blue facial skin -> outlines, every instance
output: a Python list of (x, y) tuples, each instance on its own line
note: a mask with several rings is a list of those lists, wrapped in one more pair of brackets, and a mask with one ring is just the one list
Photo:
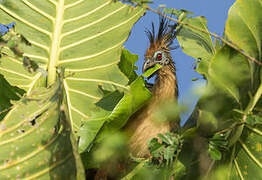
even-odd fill
[(4, 36), (9, 30), (9, 29), (13, 28), (16, 23), (14, 22), (11, 23), (7, 25), (0, 24), (0, 30), (1, 36)]

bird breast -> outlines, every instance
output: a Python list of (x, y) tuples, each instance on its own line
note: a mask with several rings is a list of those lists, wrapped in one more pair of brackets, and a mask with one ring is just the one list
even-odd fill
[(168, 122), (164, 122), (156, 119), (154, 115), (158, 108), (159, 104), (168, 101), (174, 101), (177, 97), (177, 89), (176, 78), (174, 72), (168, 70), (170, 69), (162, 69), (163, 72), (160, 71), (154, 85), (152, 95), (153, 93), (152, 99), (141, 109), (132, 116), (131, 117), (128, 122), (124, 130), (130, 135), (129, 141), (129, 145), (130, 151), (134, 156), (139, 157), (145, 157), (149, 156), (148, 145), (149, 140), (155, 137), (160, 133), (171, 132), (172, 125)]

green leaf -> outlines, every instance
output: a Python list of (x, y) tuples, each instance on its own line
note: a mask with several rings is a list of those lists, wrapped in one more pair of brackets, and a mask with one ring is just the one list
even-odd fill
[(125, 5), (120, 2), (113, 2), (109, 0), (61, 0), (57, 1), (53, 0), (44, 1), (32, 0), (6, 0), (0, 3), (0, 19), (2, 24), (13, 20), (17, 23), (16, 30), (26, 38), (33, 46), (23, 46), (24, 57), (25, 55), (35, 62), (42, 68), (48, 72), (47, 77), (43, 77), (41, 72), (29, 73), (23, 66), (22, 59), (14, 57), (7, 56), (2, 59), (0, 66), (0, 73), (3, 74), (9, 83), (27, 91), (27, 95), (31, 94), (34, 88), (40, 86), (50, 86), (56, 81), (57, 75), (57, 71), (64, 69), (63, 85), (64, 89), (64, 94), (66, 98), (65, 105), (72, 131), (77, 133), (83, 124), (88, 123), (93, 124), (91, 128), (94, 133), (98, 132), (103, 124), (113, 112), (96, 104), (104, 95), (105, 91), (111, 92), (118, 91), (122, 93), (131, 91), (128, 85), (129, 79), (121, 71), (118, 66), (120, 59), (122, 45), (127, 39), (134, 23), (144, 14), (145, 10), (139, 7), (135, 8), (129, 5)]
[(146, 71), (142, 76), (148, 78), (149, 77), (162, 67), (161, 65), (157, 64), (155, 65), (153, 65), (155, 66), (151, 68)]
[[(80, 152), (84, 152), (91, 143), (97, 135), (98, 131), (97, 130), (101, 128), (104, 122), (106, 122), (99, 135), (97, 138), (97, 142), (101, 141), (108, 133), (112, 133), (118, 130), (123, 127), (126, 123), (129, 117), (140, 108), (151, 98), (151, 94), (145, 86), (145, 84), (143, 79), (140, 75), (136, 80), (131, 83), (130, 87), (130, 91), (125, 93), (123, 97), (115, 106), (112, 110), (110, 109), (111, 114), (104, 119), (99, 119), (93, 123), (92, 121), (88, 121), (84, 123), (80, 130), (80, 137)], [(115, 92), (104, 98), (102, 100), (108, 97), (110, 99), (106, 102), (113, 103), (113, 99), (116, 100), (117, 95), (119, 100), (122, 96), (119, 92)]]
[(158, 134), (158, 138), (154, 138), (150, 140), (148, 146), (150, 153), (152, 157), (151, 164), (156, 165), (161, 167), (162, 166), (171, 167), (169, 166), (173, 163), (174, 157), (175, 159), (179, 150), (182, 146), (182, 142), (181, 137), (177, 134), (176, 134), (168, 132), (164, 134)]
[(104, 163), (115, 163), (117, 164), (120, 158), (128, 157), (127, 156), (127, 152), (126, 154), (127, 148), (126, 144), (127, 142), (126, 136), (120, 133), (115, 133), (113, 134), (108, 134), (106, 139), (104, 139), (99, 148), (96, 152), (95, 150), (93, 157), (95, 162), (106, 164)]
[(240, 139), (239, 139), (231, 152), (233, 154), (234, 158), (232, 164), (231, 174), (232, 178), (237, 179), (254, 179), (254, 177), (261, 177), (262, 175), (262, 162), (261, 158), (262, 146), (262, 130), (261, 125), (253, 127), (247, 126), (244, 130)]
[[(183, 50), (183, 52), (192, 57), (198, 60), (200, 60), (200, 63), (197, 71), (202, 74), (206, 73), (207, 69), (207, 65), (210, 58), (214, 55), (216, 51), (210, 35), (191, 28), (184, 25), (179, 27), (179, 32), (177, 38), (179, 43)], [(201, 29), (202, 31), (209, 32), (207, 28), (207, 22), (205, 18), (206, 17), (197, 17), (193, 18), (189, 17), (191, 18), (185, 18), (182, 22), (195, 26)]]
[(227, 138), (225, 134), (221, 133), (218, 133), (214, 134), (212, 138), (209, 139), (209, 144), (208, 153), (214, 161), (215, 160), (221, 160), (222, 156), (222, 152), (220, 151), (228, 150), (228, 142), (226, 138)]
[[(248, 103), (249, 99), (247, 92), (250, 90), (251, 86), (250, 79), (251, 81), (250, 73), (250, 69), (248, 64), (244, 57), (238, 52), (229, 47), (225, 46), (216, 52), (216, 53), (211, 59), (207, 67), (205, 76), (208, 82), (206, 90), (204, 94), (201, 98), (198, 104), (200, 111), (207, 112), (213, 117), (206, 121), (207, 122), (212, 120), (213, 122), (217, 121), (215, 127), (220, 130), (222, 126), (227, 127), (231, 124), (224, 124), (234, 122), (232, 115), (233, 115), (233, 109), (239, 109), (244, 106)], [(211, 130), (210, 128), (205, 128), (205, 127), (201, 130)], [(201, 116), (205, 121), (205, 115)], [(216, 128), (212, 128), (212, 130), (217, 130)], [(232, 122), (228, 119), (232, 119)], [(206, 123), (203, 121), (204, 125)]]
[(63, 112), (60, 111), (59, 104), (59, 89), (57, 85), (50, 88), (38, 88), (33, 91), (31, 96), (24, 97), (14, 105), (14, 106), (0, 123), (1, 128), (0, 133), (0, 179), (10, 179), (14, 178), (31, 179), (54, 179), (58, 178), (69, 179), (76, 179), (76, 175), (80, 179), (84, 179), (85, 175), (82, 167), (81, 166), (81, 161), (74, 152), (75, 147), (71, 144), (70, 137), (70, 133), (63, 117)]
[(135, 71), (133, 70), (138, 70), (138, 67), (134, 65), (137, 61), (139, 57), (138, 56), (138, 55), (130, 53), (128, 50), (124, 49), (122, 49), (121, 60), (119, 64), (119, 67), (123, 73), (127, 76), (129, 80), (129, 84), (135, 80), (138, 77)]
[[(228, 110), (222, 110), (219, 112), (228, 112), (226, 116), (217, 113), (216, 115), (221, 118), (221, 121), (232, 121), (231, 126), (227, 126), (229, 132), (232, 132), (229, 138), (230, 151), (224, 154), (219, 165), (226, 165), (227, 175), (227, 179), (255, 179), (262, 176), (261, 171), (262, 166), (261, 157), (261, 147), (262, 141), (261, 134), (260, 115), (255, 112), (248, 112), (243, 110), (243, 107), (250, 111), (248, 103), (252, 102), (252, 98), (248, 97), (248, 92), (254, 92), (259, 84), (260, 73), (259, 72), (260, 67), (245, 58), (238, 52), (229, 48), (223, 47), (220, 51), (220, 62), (211, 69), (215, 70), (212, 75), (217, 80), (218, 87), (222, 90), (222, 83), (228, 95), (229, 95), (242, 104), (237, 108), (237, 106), (230, 107), (229, 101), (221, 103)], [(241, 0), (235, 2), (234, 5), (230, 8), (227, 23), (226, 21), (225, 34), (227, 39), (251, 56), (261, 61), (261, 31), (262, 15), (260, 10), (261, 8), (261, 1), (257, 0)], [(218, 143), (222, 148), (225, 144), (225, 142), (216, 140), (213, 145)], [(240, 109), (244, 114), (236, 114), (232, 112), (234, 109)], [(248, 115), (244, 115), (247, 113), (252, 113)], [(235, 144), (231, 145), (233, 141)], [(224, 166), (217, 166), (220, 168)]]
[[(222, 48), (221, 48), (211, 60), (208, 72), (209, 77), (208, 80), (212, 81), (212, 82), (215, 86), (220, 87), (222, 91), (223, 90), (237, 102), (240, 103), (240, 86), (242, 90), (243, 89), (247, 87), (249, 88), (250, 78), (250, 70), (248, 65), (244, 57), (234, 50), (226, 46)], [(242, 83), (246, 83), (245, 87)]]
[(19, 100), (22, 95), (25, 92), (19, 88), (13, 87), (6, 81), (2, 75), (0, 75), (0, 121), (3, 118), (8, 111), (11, 106), (12, 106), (12, 102), (10, 101)]
[(208, 153), (211, 157), (212, 159), (217, 160), (221, 160), (222, 154), (221, 153), (216, 147), (212, 146), (209, 145)]
[(210, 112), (203, 110), (199, 110), (199, 114), (197, 124), (198, 129), (200, 129), (201, 133), (209, 135), (215, 132), (218, 128), (218, 121), (212, 112)]
[(246, 118), (246, 123), (252, 126), (259, 124), (262, 124), (262, 118), (260, 116), (254, 115), (248, 115)]
[(183, 178), (186, 174), (186, 168), (184, 164), (179, 161), (176, 161), (176, 164), (175, 162), (173, 166), (174, 168), (174, 174), (173, 176), (175, 180), (179, 180)]
[[(262, 49), (261, 45), (262, 41), (262, 25), (261, 27), (262, 19), (262, 13), (261, 11), (262, 5), (260, 0), (242, 0), (236, 2), (230, 9), (228, 15), (228, 19), (226, 23), (225, 30), (225, 34), (227, 38), (235, 44), (246, 52), (246, 53), (260, 61), (262, 61)], [(258, 85), (259, 75), (258, 68), (253, 62), (249, 61), (251, 69), (251, 74), (253, 78), (253, 83), (255, 84), (254, 89)]]

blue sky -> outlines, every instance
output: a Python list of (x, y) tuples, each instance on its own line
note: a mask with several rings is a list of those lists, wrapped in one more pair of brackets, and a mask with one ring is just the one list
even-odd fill
[[(185, 9), (194, 12), (194, 16), (205, 16), (207, 20), (209, 30), (218, 34), (222, 36), (223, 34), (226, 19), (228, 10), (236, 0), (154, 0), (154, 4), (150, 6), (154, 8), (161, 4), (165, 4), (167, 8)], [(172, 57), (176, 64), (179, 90), (179, 104), (188, 104), (189, 110), (186, 114), (181, 115), (182, 121), (185, 121), (190, 114), (194, 106), (198, 99), (198, 95), (194, 91), (200, 84), (203, 85), (203, 81), (192, 81), (193, 78), (201, 78), (201, 76), (193, 70), (194, 63), (194, 59), (186, 55), (182, 52), (181, 48), (172, 51)], [(158, 23), (159, 16), (151, 12), (147, 12), (145, 16), (143, 17), (136, 23), (128, 40), (124, 45), (126, 49), (130, 50), (133, 53), (139, 55), (139, 59), (136, 64), (139, 68), (138, 74), (141, 74), (141, 68), (142, 66), (144, 53), (149, 44), (146, 36), (144, 32), (145, 28), (151, 28), (151, 21)]]

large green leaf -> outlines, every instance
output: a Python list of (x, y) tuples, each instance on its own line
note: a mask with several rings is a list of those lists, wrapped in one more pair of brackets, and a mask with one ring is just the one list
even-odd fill
[(261, 158), (262, 146), (262, 131), (261, 126), (249, 127), (251, 126), (246, 126), (241, 137), (233, 148), (233, 156), (234, 158), (232, 163), (231, 178), (232, 179), (259, 179), (262, 175), (262, 162)]
[(184, 25), (179, 27), (179, 32), (177, 38), (179, 43), (183, 50), (183, 52), (192, 57), (200, 61), (200, 63), (197, 71), (202, 74), (205, 74), (207, 70), (208, 62), (213, 55), (214, 55), (216, 51), (215, 49), (215, 45), (213, 44), (211, 36), (209, 34), (203, 33), (205, 32), (209, 32), (207, 28), (207, 22), (205, 18), (206, 17), (185, 18), (185, 16), (182, 20), (185, 24), (190, 24), (202, 30), (203, 32), (196, 30), (191, 28)]
[[(262, 14), (261, 10), (262, 6), (261, 0), (239, 0), (230, 8), (225, 28), (225, 34), (227, 38), (235, 44), (246, 52), (246, 53), (262, 62), (262, 45), (261, 47), (262, 41)], [(259, 75), (258, 71), (259, 69), (253, 62), (249, 61), (250, 63), (251, 71), (253, 79), (252, 82), (254, 84), (254, 88), (256, 88), (258, 84)]]
[[(230, 9), (228, 19), (226, 23), (225, 33), (227, 38), (251, 56), (261, 61), (262, 19), (262, 15), (261, 10), (262, 4), (261, 0), (238, 0)], [(230, 157), (225, 161), (229, 162), (228, 174), (230, 179), (260, 179), (262, 170), (261, 151), (262, 136), (261, 125), (251, 124), (247, 124), (234, 128), (233, 135), (230, 143), (235, 142), (232, 147), (230, 153), (232, 153), (226, 157)], [(244, 98), (248, 91), (254, 92), (259, 84), (260, 72), (259, 74), (260, 67), (249, 60), (249, 71), (246, 71), (246, 76), (240, 76), (242, 87), (242, 96), (241, 103), (246, 107), (245, 113), (250, 113), (249, 107), (245, 101), (248, 98)], [(235, 67), (234, 72), (236, 69), (240, 70), (243, 65), (248, 63), (242, 62), (248, 59), (243, 59), (241, 64)], [(239, 116), (243, 122), (247, 120), (246, 116)], [(245, 77), (248, 77), (248, 81), (244, 81)], [(251, 103), (254, 98), (249, 98)], [(250, 86), (251, 82), (254, 86)], [(249, 123), (250, 119), (246, 122)]]
[(234, 50), (226, 46), (225, 46), (216, 52), (215, 56), (211, 59), (208, 69), (207, 80), (215, 86), (220, 88), (222, 91), (226, 92), (226, 94), (234, 99), (237, 103), (241, 104), (241, 96), (240, 91), (241, 89), (245, 89), (242, 96), (246, 96), (246, 90), (250, 89), (249, 83), (250, 85), (250, 71), (247, 62), (244, 57)]
[[(29, 40), (32, 45), (31, 47), (24, 47), (24, 56), (27, 56), (36, 61), (40, 66), (48, 71), (47, 81), (47, 85), (51, 85), (55, 82), (57, 69), (61, 68), (65, 70), (63, 85), (65, 91), (66, 101), (66, 105), (73, 132), (77, 132), (82, 124), (87, 121), (95, 123), (96, 125), (95, 131), (98, 131), (104, 121), (112, 112), (95, 104), (104, 96), (104, 91), (118, 91), (120, 92), (129, 91), (128, 83), (128, 79), (120, 70), (117, 65), (120, 60), (121, 46), (127, 38), (134, 23), (144, 14), (144, 10), (138, 7), (134, 8), (128, 5), (125, 5), (120, 2), (113, 2), (110, 0), (46, 0), (42, 1), (34, 0), (6, 0), (0, 2), (0, 19), (3, 24), (14, 20), (17, 24), (17, 31), (22, 34)], [(4, 57), (0, 65), (0, 73), (3, 74), (11, 85), (15, 85), (26, 90), (29, 95), (35, 87), (40, 85), (44, 85), (45, 81), (41, 80), (41, 73), (29, 73), (23, 68), (21, 59), (13, 57)]]
[[(188, 49), (184, 52), (193, 57), (200, 60), (197, 71), (205, 76), (208, 82), (206, 90), (198, 103), (198, 109), (200, 109), (198, 115), (198, 127), (201, 134), (210, 135), (210, 131), (217, 131), (222, 130), (232, 132), (229, 140), (232, 147), (223, 156), (222, 161), (217, 161), (217, 167), (226, 167), (226, 178), (233, 179), (256, 179), (261, 176), (261, 156), (259, 155), (261, 150), (261, 128), (259, 125), (252, 127), (253, 126), (235, 125), (243, 120), (244, 109), (252, 99), (248, 96), (248, 92), (252, 90), (252, 82), (258, 83), (256, 77), (260, 74), (256, 72), (259, 68), (252, 63), (248, 63), (247, 59), (234, 49), (226, 46), (219, 48), (214, 48), (213, 54), (208, 52), (203, 44), (203, 40), (199, 39), (197, 41), (186, 44), (186, 38), (179, 38), (179, 43)], [(257, 13), (261, 8), (261, 1), (257, 0), (252, 1), (246, 0), (240, 0), (235, 3), (230, 10), (228, 20), (226, 26), (226, 36), (235, 44), (252, 56), (260, 60), (261, 42), (261, 32), (262, 16)], [(189, 35), (199, 34), (203, 33), (194, 33), (195, 30), (188, 28)], [(192, 21), (193, 26), (201, 27)], [(195, 47), (200, 48), (199, 52), (195, 51)], [(236, 109), (239, 109), (240, 114), (235, 112)], [(181, 32), (183, 34), (184, 25)], [(204, 114), (200, 112), (205, 112)], [(224, 166), (219, 166), (221, 164)]]
[[(182, 47), (184, 52), (198, 60), (198, 63), (196, 71), (203, 75), (208, 80), (207, 91), (201, 99), (197, 106), (202, 110), (214, 113), (221, 119), (223, 114), (231, 110), (232, 107), (239, 108), (247, 104), (246, 95), (247, 97), (247, 91), (250, 87), (250, 69), (247, 64), (245, 58), (236, 51), (228, 47), (221, 47), (221, 46), (216, 39), (214, 44), (207, 28), (206, 18), (202, 17), (189, 18), (185, 17), (182, 20), (183, 22), (200, 29), (201, 31), (198, 30), (185, 25), (179, 27), (178, 41)], [(226, 107), (223, 103), (229, 104)]]
[(59, 91), (61, 90), (57, 84), (51, 88), (37, 88), (33, 91), (31, 96), (25, 97), (18, 101), (11, 110), (0, 123), (0, 179), (13, 179), (17, 178), (26, 179), (76, 179), (77, 175), (80, 179), (84, 179), (84, 173), (79, 156), (75, 152), (74, 148), (75, 144), (70, 142), (70, 132), (68, 127), (66, 124), (59, 106)]
[[(87, 149), (96, 137), (97, 142), (102, 142), (101, 141), (106, 135), (111, 134), (123, 127), (126, 123), (129, 117), (135, 112), (151, 98), (151, 94), (147, 88), (145, 87), (145, 83), (142, 77), (137, 75), (134, 70), (138, 68), (133, 64), (138, 60), (138, 56), (132, 54), (127, 50), (123, 49), (121, 58), (120, 67), (123, 72), (129, 77), (129, 82), (133, 82), (130, 85), (130, 91), (123, 93), (116, 91), (106, 94), (100, 101), (96, 103), (98, 106), (102, 107), (108, 111), (111, 114), (102, 121), (88, 121), (84, 123), (79, 132), (80, 138), (79, 144), (79, 148), (80, 152), (81, 152)], [(98, 131), (97, 130), (101, 128), (104, 123), (104, 125), (98, 137), (97, 136)]]

